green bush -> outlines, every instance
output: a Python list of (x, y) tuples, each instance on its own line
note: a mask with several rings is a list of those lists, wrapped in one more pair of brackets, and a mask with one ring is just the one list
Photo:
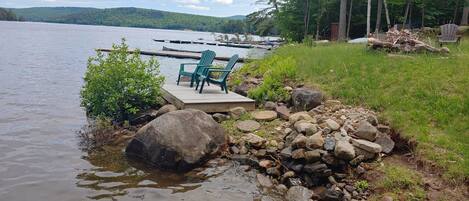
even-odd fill
[(273, 56), (263, 62), (259, 64), (258, 68), (256, 73), (264, 75), (262, 84), (248, 92), (248, 96), (260, 102), (265, 101), (286, 101), (290, 99), (289, 94), (284, 88), (290, 84), (295, 83), (298, 78), (297, 73), (297, 63), (292, 57), (282, 58), (278, 56)]
[(152, 58), (146, 61), (141, 59), (139, 50), (132, 54), (128, 54), (128, 45), (125, 44), (125, 39), (122, 39), (121, 44), (114, 44), (112, 50), (107, 57), (102, 52), (97, 52), (97, 56), (89, 58), (87, 71), (84, 78), (84, 85), (81, 91), (81, 104), (86, 110), (88, 115), (92, 117), (100, 117), (110, 118), (119, 122), (130, 119), (137, 113), (158, 105), (162, 99), (160, 89), (161, 86), (164, 81), (164, 77), (160, 75), (159, 65), (156, 59)]

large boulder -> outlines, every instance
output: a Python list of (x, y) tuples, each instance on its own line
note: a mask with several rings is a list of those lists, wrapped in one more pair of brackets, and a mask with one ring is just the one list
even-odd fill
[(178, 171), (186, 171), (191, 169), (204, 162), (223, 148), (225, 143), (225, 136), (224, 129), (209, 115), (201, 111), (192, 109), (187, 109), (167, 113), (155, 119), (138, 130), (137, 134), (128, 145), (125, 151), (128, 156), (138, 157), (155, 166), (164, 169), (168, 169)]
[(294, 111), (308, 111), (320, 105), (323, 99), (323, 96), (321, 92), (305, 88), (298, 88), (293, 90), (292, 95), (292, 100)]

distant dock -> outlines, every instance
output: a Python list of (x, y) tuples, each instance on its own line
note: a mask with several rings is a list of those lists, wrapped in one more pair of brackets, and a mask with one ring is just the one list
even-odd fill
[[(142, 55), (155, 56), (168, 57), (184, 59), (195, 59), (197, 60), (201, 58), (201, 54), (199, 53), (190, 52), (176, 51), (160, 50), (162, 51), (140, 51), (141, 56)], [(224, 57), (218, 56), (214, 59), (216, 60), (223, 61), (229, 61), (230, 57)], [(106, 52), (110, 52), (113, 50), (105, 48), (99, 48), (101, 49), (96, 49), (97, 51)], [(245, 58), (239, 58), (238, 62), (245, 62), (248, 60)], [(131, 54), (135, 53), (135, 50), (129, 50), (128, 53)]]
[(216, 46), (220, 46), (236, 48), (250, 49), (254, 48), (261, 49), (270, 50), (274, 47), (272, 46), (267, 45), (251, 44), (240, 43), (222, 42), (209, 42), (199, 41), (179, 40), (167, 40), (153, 39), (153, 41), (158, 42), (165, 43), (184, 44), (198, 44)]

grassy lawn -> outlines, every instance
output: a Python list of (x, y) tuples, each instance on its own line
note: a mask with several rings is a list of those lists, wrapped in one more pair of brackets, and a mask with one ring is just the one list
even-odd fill
[[(288, 45), (278, 49), (270, 56), (262, 60), (252, 62), (239, 71), (244, 73), (250, 68), (254, 75), (265, 75), (263, 79), (283, 80), (285, 75), (301, 77), (307, 83), (319, 88), (331, 97), (339, 99), (345, 103), (355, 105), (361, 105), (379, 111), (382, 119), (386, 120), (395, 128), (399, 129), (402, 135), (413, 138), (419, 143), (416, 151), (418, 155), (435, 162), (440, 167), (445, 170), (444, 177), (451, 181), (458, 183), (469, 177), (469, 38), (465, 39), (460, 46), (450, 46), (451, 54), (447, 56), (425, 54), (402, 56), (390, 56), (386, 53), (366, 50), (365, 45), (334, 44), (312, 47), (301, 45)], [(295, 70), (291, 70), (284, 74), (267, 72), (285, 68), (281, 66), (294, 66)], [(295, 62), (278, 62), (278, 60), (290, 60)]]

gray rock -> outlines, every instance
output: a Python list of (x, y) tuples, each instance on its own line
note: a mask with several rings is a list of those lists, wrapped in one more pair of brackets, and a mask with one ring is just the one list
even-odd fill
[(132, 125), (136, 125), (146, 123), (156, 118), (158, 113), (158, 110), (150, 109), (150, 110), (142, 112), (142, 113), (135, 115), (135, 117), (130, 120), (129, 123)]
[(245, 142), (256, 148), (263, 148), (266, 142), (267, 141), (263, 138), (252, 133), (249, 133), (242, 137), (242, 138)]
[(295, 122), (294, 126), (297, 132), (302, 133), (306, 135), (311, 135), (317, 132), (318, 130), (317, 126), (316, 125), (306, 121), (302, 120)]
[(241, 121), (237, 122), (236, 126), (240, 131), (245, 132), (251, 132), (255, 131), (259, 129), (261, 125), (257, 122), (253, 120), (244, 120), (246, 121)]
[(345, 160), (352, 160), (355, 156), (355, 151), (353, 145), (346, 141), (337, 141), (337, 145), (336, 143), (334, 154), (337, 158)]
[(274, 111), (267, 110), (265, 111), (256, 111), (251, 113), (251, 115), (255, 120), (262, 121), (271, 121), (277, 118), (277, 113)]
[(322, 101), (323, 97), (323, 96), (321, 92), (305, 88), (298, 88), (293, 90), (292, 95), (292, 99), (293, 107), (295, 111), (308, 111), (320, 105)]
[(327, 189), (324, 194), (324, 198), (321, 200), (328, 201), (343, 201), (344, 197), (344, 195), (342, 191), (331, 189)]
[(288, 201), (309, 201), (313, 195), (313, 191), (310, 190), (302, 186), (292, 186), (287, 192), (285, 198)]
[(340, 125), (335, 121), (331, 119), (327, 119), (325, 122), (328, 127), (332, 130), (335, 131), (333, 130), (338, 130), (340, 129)]
[(275, 167), (271, 167), (271, 168), (266, 169), (266, 173), (273, 176), (278, 177), (282, 174), (281, 173), (279, 169)]
[(366, 140), (354, 139), (353, 138), (352, 143), (353, 145), (366, 151), (373, 153), (380, 153), (382, 151), (382, 147), (378, 144)]
[(320, 163), (319, 162), (312, 164), (308, 164), (303, 167), (303, 170), (306, 172), (310, 174), (323, 172), (325, 170), (328, 168), (326, 164)]
[(368, 160), (376, 158), (377, 154), (376, 153), (372, 153), (355, 146), (354, 147), (356, 155), (357, 156), (363, 155), (364, 156), (364, 160)]
[(261, 187), (268, 188), (272, 188), (273, 186), (273, 184), (270, 178), (267, 177), (262, 174), (257, 174), (256, 176), (257, 180)]
[(303, 183), (300, 178), (294, 177), (292, 178), (290, 178), (286, 179), (285, 184), (286, 182), (287, 186), (301, 186)]
[(292, 156), (292, 148), (293, 147), (289, 146), (287, 147), (281, 150), (283, 151), (280, 152), (280, 156), (285, 159), (291, 158)]
[(374, 143), (379, 144), (382, 148), (382, 152), (386, 153), (387, 154), (391, 153), (395, 145), (395, 142), (386, 134), (379, 132), (378, 133), (376, 139), (374, 142)]
[(264, 109), (267, 110), (275, 110), (275, 109), (277, 106), (277, 104), (271, 101), (267, 101), (264, 105)]
[(309, 162), (315, 162), (320, 160), (321, 158), (321, 154), (319, 150), (315, 150), (311, 151), (306, 151), (305, 154), (305, 159)]
[(235, 154), (239, 154), (240, 152), (239, 148), (235, 146), (232, 146), (230, 147), (231, 153)]
[(367, 118), (367, 120), (371, 125), (376, 126), (378, 125), (378, 120), (376, 116), (374, 115), (368, 115)]
[(125, 151), (128, 156), (134, 156), (143, 159), (147, 162), (161, 168), (183, 171), (187, 171), (204, 162), (220, 151), (225, 144), (225, 136), (224, 129), (209, 115), (199, 110), (187, 109), (167, 113), (157, 118), (146, 125), (139, 129), (136, 135), (128, 145)]
[(283, 183), (286, 179), (291, 178), (295, 176), (295, 172), (293, 171), (289, 171), (285, 172), (282, 176), (281, 180)]
[(365, 160), (365, 156), (363, 155), (358, 155), (358, 156), (354, 158), (354, 159), (349, 162), (352, 166), (358, 166), (361, 162)]
[(175, 105), (167, 104), (169, 105), (165, 105), (161, 107), (158, 111), (157, 116), (161, 116), (162, 115), (170, 112), (177, 111), (177, 107), (173, 106)]
[(297, 149), (293, 151), (292, 152), (292, 158), (297, 160), (302, 159), (306, 158), (305, 157), (305, 150), (303, 149)]
[(284, 119), (285, 120), (289, 120), (290, 114), (290, 110), (285, 106), (277, 106), (275, 109), (275, 110), (280, 118)]
[(253, 86), (247, 83), (242, 83), (242, 84), (237, 86), (234, 88), (234, 92), (243, 96), (247, 96), (248, 94), (248, 92)]
[(305, 135), (300, 134), (295, 137), (295, 138), (292, 142), (292, 146), (296, 148), (305, 148), (306, 146), (307, 141), (307, 137), (303, 136)]
[(219, 123), (220, 123), (229, 119), (231, 117), (229, 116), (224, 114), (218, 113), (216, 113), (212, 115), (213, 119)]
[(324, 104), (326, 108), (327, 107), (331, 108), (337, 105), (341, 105), (341, 102), (337, 100), (326, 100)]
[(388, 126), (379, 124), (376, 128), (377, 128), (379, 132), (387, 134), (390, 134), (391, 132), (391, 128)]
[(292, 114), (289, 116), (289, 120), (291, 124), (293, 124), (297, 122), (298, 121), (303, 120), (313, 123), (315, 122), (315, 119), (312, 117), (306, 112), (299, 112)]
[(361, 121), (358, 126), (357, 131), (353, 134), (362, 139), (370, 140), (368, 141), (374, 141), (376, 137), (377, 133), (377, 129), (367, 121)]
[(286, 193), (288, 190), (288, 189), (284, 184), (280, 184), (275, 187), (275, 188), (277, 191), (278, 192), (282, 195)]
[(334, 138), (333, 138), (329, 136), (327, 136), (324, 141), (324, 149), (327, 151), (333, 151), (335, 148), (336, 143)]
[(248, 113), (247, 112), (245, 108), (241, 107), (234, 107), (236, 108), (231, 108), (229, 112), (230, 116), (235, 119), (237, 119), (244, 114)]
[(308, 138), (306, 142), (308, 144), (306, 145), (308, 148), (315, 149), (322, 148), (324, 144), (324, 138), (322, 136), (322, 132), (317, 132), (317, 133), (309, 137)]

